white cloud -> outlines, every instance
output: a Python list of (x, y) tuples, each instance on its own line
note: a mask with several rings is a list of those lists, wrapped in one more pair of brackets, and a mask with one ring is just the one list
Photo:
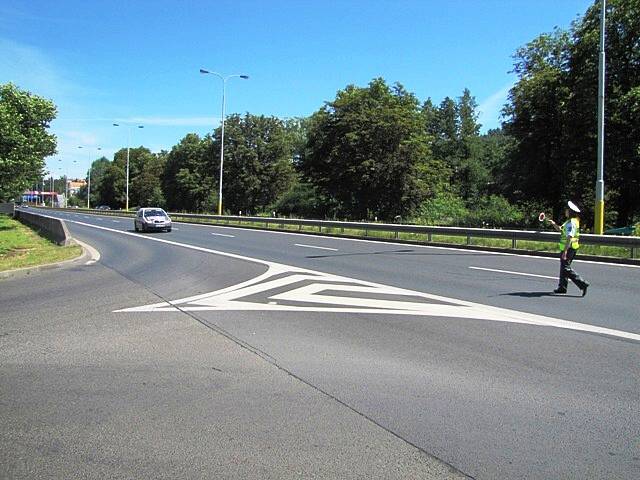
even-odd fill
[(71, 96), (76, 96), (80, 92), (86, 92), (86, 90), (68, 80), (68, 75), (58, 67), (43, 53), (35, 47), (0, 38), (0, 83), (12, 82), (21, 88), (43, 97), (53, 99), (58, 106)]
[(512, 82), (491, 95), (480, 103), (477, 109), (479, 116), (478, 120), (482, 125), (482, 130), (486, 131), (492, 128), (496, 128), (500, 126), (501, 111), (507, 100), (508, 94), (513, 85)]

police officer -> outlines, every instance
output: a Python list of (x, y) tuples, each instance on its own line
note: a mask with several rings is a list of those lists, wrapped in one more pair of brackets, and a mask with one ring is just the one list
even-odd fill
[(555, 230), (561, 232), (559, 245), (560, 255), (560, 271), (558, 288), (553, 291), (557, 294), (565, 294), (567, 291), (568, 279), (571, 279), (582, 292), (582, 296), (586, 295), (589, 284), (582, 278), (571, 268), (571, 264), (576, 254), (579, 247), (580, 224), (578, 215), (580, 212), (579, 208), (570, 200), (568, 206), (565, 210), (566, 221), (560, 226), (550, 218), (549, 222)]

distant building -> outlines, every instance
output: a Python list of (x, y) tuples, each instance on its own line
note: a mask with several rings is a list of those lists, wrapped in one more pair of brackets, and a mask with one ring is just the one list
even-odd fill
[(41, 191), (25, 191), (22, 196), (22, 203), (30, 203), (40, 205), (44, 205), (49, 206), (53, 204), (54, 207), (60, 207), (64, 206), (65, 201), (64, 194), (59, 194), (55, 192)]
[(75, 195), (79, 192), (79, 190), (87, 184), (86, 180), (82, 179), (70, 179), (68, 182), (68, 192), (70, 196)]

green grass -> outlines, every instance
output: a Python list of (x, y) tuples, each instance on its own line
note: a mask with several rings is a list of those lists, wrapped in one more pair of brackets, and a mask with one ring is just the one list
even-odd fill
[(0, 215), (0, 271), (4, 271), (19, 268), (42, 265), (71, 259), (80, 255), (82, 251), (81, 247), (77, 246), (62, 247), (42, 237), (32, 229), (5, 215)]

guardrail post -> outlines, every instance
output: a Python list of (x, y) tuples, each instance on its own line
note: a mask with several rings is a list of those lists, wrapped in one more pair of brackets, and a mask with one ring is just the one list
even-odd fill
[(431, 243), (432, 241), (432, 234), (430, 231), (427, 235), (427, 242)]
[(395, 233), (395, 239), (398, 239), (399, 237), (399, 233), (397, 230), (393, 233)]
[(466, 243), (467, 245), (471, 245), (471, 235), (467, 234), (466, 241)]
[(322, 231), (322, 225), (319, 225), (318, 227), (319, 229), (320, 234)]
[(368, 230), (366, 227), (364, 230), (364, 236), (367, 237), (368, 235)]
[(514, 251), (517, 247), (517, 240), (514, 236), (512, 239), (512, 249), (514, 249)]
[(631, 247), (630, 250), (630, 258), (632, 259), (637, 258), (638, 254), (637, 249), (637, 247)]

